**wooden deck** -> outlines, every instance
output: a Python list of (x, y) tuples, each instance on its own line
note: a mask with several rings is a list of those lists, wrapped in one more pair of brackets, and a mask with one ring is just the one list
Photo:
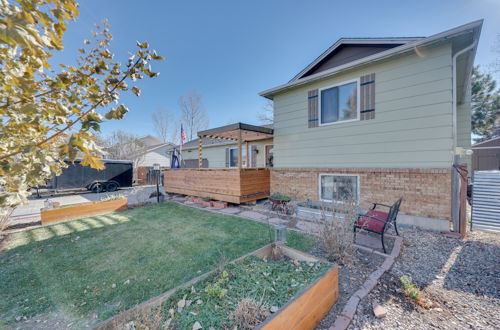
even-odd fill
[(205, 169), (170, 169), (164, 171), (165, 183), (165, 192), (201, 197), (208, 197), (212, 199), (238, 204), (243, 202), (247, 202), (269, 197), (270, 185), (270, 173), (268, 168), (211, 168)]

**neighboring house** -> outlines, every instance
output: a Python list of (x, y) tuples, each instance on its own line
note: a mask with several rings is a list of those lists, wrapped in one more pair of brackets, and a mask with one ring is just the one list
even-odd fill
[(489, 140), (478, 143), (472, 146), (473, 153), (472, 158), (472, 171), (496, 170), (500, 170), (500, 136)]
[(259, 94), (274, 101), (274, 167), (271, 172), (271, 192), (281, 192), (301, 200), (341, 201), (348, 192), (359, 200), (362, 208), (368, 209), (370, 201), (393, 203), (400, 197), (404, 198), (399, 221), (447, 231), (452, 219), (452, 205), (459, 205), (452, 201), (452, 168), (455, 154), (461, 154), (463, 163), (466, 149), (470, 148), (471, 125), (470, 114), (470, 78), (482, 22), (477, 21), (429, 37), (409, 38), (377, 38), (341, 39), (287, 83)]
[[(219, 139), (204, 137), (202, 141), (203, 153), (203, 168), (228, 168), (237, 167), (238, 161), (238, 146), (235, 141)], [(248, 143), (249, 159), (249, 164), (246, 163), (246, 157), (247, 147), (245, 143), (242, 148), (242, 167), (261, 167), (272, 166), (273, 139), (267, 140), (257, 141)], [(182, 167), (187, 168), (198, 168), (198, 139), (194, 139), (184, 144), (182, 148), (182, 158), (184, 162)]]
[(137, 184), (141, 185), (153, 183), (150, 180), (154, 180), (149, 172), (152, 170), (154, 164), (159, 164), (163, 168), (169, 168), (171, 161), (170, 157), (174, 144), (166, 142), (166, 143), (157, 138), (149, 135), (138, 138), (147, 146), (147, 150), (139, 159), (136, 171), (136, 178)]
[(170, 167), (170, 158), (169, 153), (174, 145), (172, 143), (164, 142), (153, 136), (148, 135), (143, 137), (139, 138), (146, 146), (147, 150), (141, 158), (138, 167), (152, 167), (156, 163), (160, 164), (163, 168)]

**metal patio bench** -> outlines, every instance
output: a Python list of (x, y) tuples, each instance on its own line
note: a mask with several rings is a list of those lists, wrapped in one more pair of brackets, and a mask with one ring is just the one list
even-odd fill
[[(369, 211), (364, 214), (359, 214), (357, 219), (354, 225), (354, 235), (356, 235), (356, 230), (360, 229), (381, 235), (381, 243), (385, 254), (386, 250), (384, 243), (384, 234), (387, 230), (390, 225), (393, 225), (397, 235), (399, 236), (396, 221), (399, 210), (402, 200), (400, 197), (393, 205), (388, 205), (380, 203), (373, 203), (373, 207)], [(388, 208), (388, 212), (376, 210), (377, 206)]]

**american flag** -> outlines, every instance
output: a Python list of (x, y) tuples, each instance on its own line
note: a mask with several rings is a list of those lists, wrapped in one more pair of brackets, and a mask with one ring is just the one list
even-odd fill
[(181, 135), (180, 146), (182, 147), (184, 144), (186, 138), (186, 134), (183, 128), (183, 126), (181, 123)]

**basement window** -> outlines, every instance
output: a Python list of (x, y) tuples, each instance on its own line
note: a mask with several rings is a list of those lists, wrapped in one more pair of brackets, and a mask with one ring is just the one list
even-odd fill
[(321, 201), (332, 202), (344, 202), (353, 198), (355, 202), (359, 201), (359, 175), (327, 174), (320, 174), (319, 179), (319, 193)]

